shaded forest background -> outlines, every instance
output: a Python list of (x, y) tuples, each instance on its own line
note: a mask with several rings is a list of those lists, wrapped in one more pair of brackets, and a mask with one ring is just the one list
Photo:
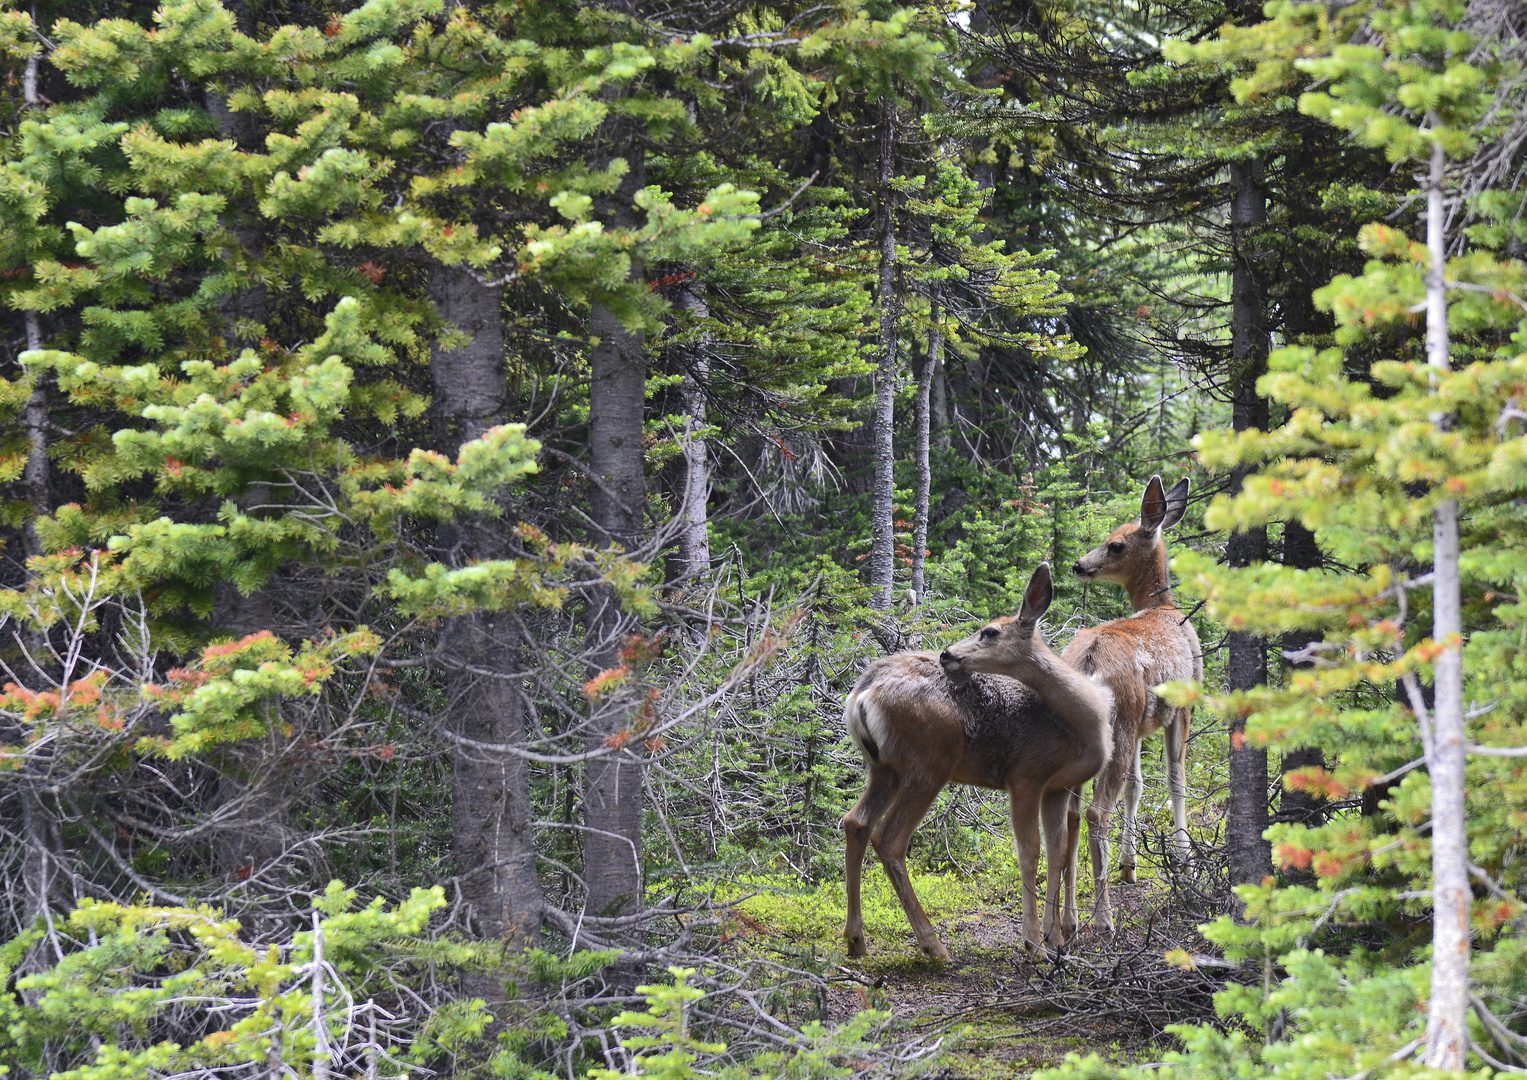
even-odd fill
[[(1315, 940), (1385, 982), (1394, 1044), (1348, 1034), (1340, 1052), (1404, 1062), (1429, 947), (1430, 790), (1417, 792), (1435, 652), (1395, 575), (1431, 582), (1430, 517), (1438, 497), (1465, 499), (1465, 612), (1473, 740), (1518, 747), (1519, 437), (1523, 13), (1512, 4), (983, 3), (966, 7), (765, 3), (122, 2), (0, 5), (0, 317), (6, 691), (0, 696), (4, 1062), (17, 1075), (688, 1075), (694, 1062), (748, 1076), (957, 1069), (936, 1036), (910, 1036), (841, 953), (842, 817), (863, 783), (840, 709), (865, 662), (903, 648), (938, 648), (1016, 606), (1037, 562), (1065, 568), (1136, 512), (1149, 476), (1192, 479), (1188, 517), (1168, 538), (1206, 663), (1188, 761), (1193, 867), (1166, 865), (1160, 751), (1146, 745), (1145, 848), (1190, 994), (1147, 931), (1120, 947), (1161, 995), (1124, 1058), (1151, 1056), (1172, 1020), (1275, 1047), (1304, 1012), (1276, 996)], [(1472, 999), (1475, 1049), (1520, 1072), (1527, 1023), (1520, 938), (1521, 769), (1504, 753), (1469, 775), (1471, 798), (1502, 791), (1467, 851), (1479, 948), (1495, 949)], [(1000, 801), (963, 788), (944, 793), (913, 846), (922, 888), (1017, 890)], [(1424, 154), (1415, 147), (1448, 124), (1445, 149), (1454, 365), (1489, 364), (1442, 406), (1379, 361), (1426, 368)], [(1048, 640), (1130, 613), (1123, 590), (1059, 575)], [(1399, 84), (1300, 65), (1317, 55), (1370, 64), (1394, 40)], [(882, 892), (872, 937), (915, 968), (901, 913)], [(1368, 633), (1347, 682), (1300, 686), (1331, 665), (1328, 644)], [(1421, 444), (1452, 433), (1494, 463), (1464, 466)], [(1313, 408), (1352, 437), (1324, 443), (1303, 420)], [(1380, 480), (1302, 487), (1325, 466)], [(1180, 1030), (1172, 1046), (1221, 1053)]]

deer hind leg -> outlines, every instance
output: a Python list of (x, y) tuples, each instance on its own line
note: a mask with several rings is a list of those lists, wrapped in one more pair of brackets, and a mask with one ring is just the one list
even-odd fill
[(946, 962), (949, 954), (938, 938), (912, 887), (905, 860), (911, 836), (944, 786), (942, 782), (926, 781), (918, 784), (905, 783), (893, 802), (882, 825), (871, 837), (887, 874), (899, 898), (919, 945), (931, 958)]
[(1041, 926), (1037, 900), (1037, 881), (1042, 842), (1039, 818), (1040, 805), (1036, 793), (1020, 788), (1010, 788), (1010, 816), (1020, 865), (1022, 897), (1022, 932), (1025, 946), (1030, 952), (1043, 951)]
[(862, 864), (872, 831), (896, 794), (899, 782), (897, 775), (885, 767), (872, 767), (869, 772), (868, 786), (859, 800), (843, 819), (842, 825), (845, 836), (845, 880), (847, 899), (847, 916), (844, 934), (849, 956), (862, 956), (868, 954), (864, 936), (860, 893)]
[(1074, 874), (1067, 860), (1070, 853), (1069, 814), (1073, 799), (1069, 789), (1047, 791), (1041, 798), (1040, 808), (1047, 862), (1046, 896), (1043, 929), (1045, 943), (1053, 947), (1061, 947), (1074, 933), (1078, 925), (1074, 910), (1074, 894), (1067, 895), (1068, 882), (1074, 887)]
[(1137, 857), (1138, 809), (1143, 790), (1142, 752), (1139, 740), (1134, 745), (1133, 761), (1124, 780), (1119, 864), (1121, 882), (1134, 884), (1136, 880)]
[(1109, 888), (1110, 830), (1113, 812), (1125, 783), (1131, 760), (1129, 753), (1118, 754), (1116, 745), (1116, 752), (1094, 782), (1093, 799), (1087, 810), (1089, 853), (1093, 870), (1094, 890), (1094, 910), (1092, 925), (1094, 930), (1103, 933), (1112, 933), (1113, 921)]
[(1185, 761), (1191, 714), (1189, 708), (1176, 709), (1174, 719), (1167, 724), (1163, 732), (1165, 744), (1165, 760), (1174, 831), (1173, 847), (1180, 865), (1187, 866), (1191, 861), (1191, 851), (1187, 830), (1185, 803), (1186, 797)]

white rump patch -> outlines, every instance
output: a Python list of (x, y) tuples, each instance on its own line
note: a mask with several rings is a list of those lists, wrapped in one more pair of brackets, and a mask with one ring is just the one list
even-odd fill
[(851, 726), (851, 733), (860, 750), (864, 753), (864, 740), (866, 736), (879, 748), (880, 754), (884, 755), (887, 745), (887, 727), (884, 716), (873, 694), (860, 695), (857, 701), (857, 707)]

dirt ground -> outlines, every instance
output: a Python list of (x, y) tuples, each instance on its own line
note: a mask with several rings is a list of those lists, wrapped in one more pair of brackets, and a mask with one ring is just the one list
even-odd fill
[[(1091, 933), (1086, 924), (1057, 960), (1032, 959), (1023, 948), (1018, 904), (991, 907), (944, 920), (936, 927), (953, 960), (942, 966), (909, 953), (910, 930), (906, 942), (869, 942), (870, 956), (841, 967), (829, 995), (827, 1020), (836, 1022), (868, 1007), (891, 1011), (897, 1038), (929, 1044), (942, 1038), (948, 1051), (931, 1075), (956, 1080), (1019, 1076), (1062, 1062), (1068, 1053), (1095, 1053), (1124, 1063), (1154, 1061), (1175, 1042), (1164, 1030), (1169, 1023), (1213, 1019), (1212, 993), (1222, 986), (1226, 971), (1215, 966), (1190, 914), (1176, 910), (1166, 887), (1156, 884), (1113, 886), (1117, 930), (1107, 940)], [(1177, 950), (1200, 957), (1200, 968), (1168, 963), (1166, 954)]]

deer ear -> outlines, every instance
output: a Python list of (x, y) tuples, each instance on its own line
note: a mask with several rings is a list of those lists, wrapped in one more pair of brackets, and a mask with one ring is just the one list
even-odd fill
[(1142, 530), (1153, 533), (1160, 528), (1168, 512), (1168, 504), (1163, 485), (1159, 475), (1153, 475), (1146, 485), (1142, 498), (1139, 525)]
[(1190, 483), (1188, 478), (1184, 477), (1166, 493), (1165, 498), (1168, 508), (1160, 526), (1163, 531), (1176, 525), (1183, 517), (1187, 508)]
[(1041, 562), (1034, 571), (1026, 588), (1021, 608), (1017, 616), (1017, 622), (1028, 627), (1030, 631), (1051, 605), (1053, 598), (1053, 582), (1050, 568), (1048, 562)]

